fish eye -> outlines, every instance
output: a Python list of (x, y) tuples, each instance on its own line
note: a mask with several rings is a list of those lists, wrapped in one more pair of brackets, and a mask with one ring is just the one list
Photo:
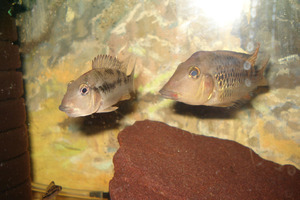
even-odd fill
[(198, 78), (200, 75), (200, 69), (197, 67), (191, 67), (189, 71), (189, 77), (193, 78), (194, 79)]
[(69, 87), (74, 81), (75, 80), (71, 80), (68, 84)]
[(88, 85), (84, 84), (81, 84), (80, 87), (80, 89), (79, 89), (82, 96), (84, 96), (88, 94), (89, 93), (89, 89)]

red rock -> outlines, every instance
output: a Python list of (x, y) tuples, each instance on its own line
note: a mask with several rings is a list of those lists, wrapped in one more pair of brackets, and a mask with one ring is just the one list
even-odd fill
[(118, 138), (120, 147), (113, 159), (115, 172), (114, 176), (109, 185), (111, 200), (132, 199), (173, 199), (261, 199), (300, 199), (300, 171), (293, 166), (289, 165), (281, 165), (265, 160), (260, 157), (250, 149), (232, 141), (197, 135), (169, 126), (163, 123), (150, 121), (135, 122), (136, 123), (120, 132)]

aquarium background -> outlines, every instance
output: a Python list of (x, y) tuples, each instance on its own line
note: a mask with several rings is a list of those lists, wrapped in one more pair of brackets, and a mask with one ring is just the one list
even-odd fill
[[(51, 181), (68, 188), (108, 191), (108, 184), (114, 173), (112, 159), (118, 147), (117, 135), (123, 128), (139, 120), (149, 119), (164, 122), (168, 124), (197, 134), (233, 140), (251, 148), (263, 158), (282, 164), (291, 164), (300, 169), (300, 68), (299, 51), (300, 47), (299, 2), (295, 0), (226, 0), (213, 0), (209, 1), (201, 0), (138, 0), (134, 1), (120, 0), (76, 0), (72, 1), (58, 0), (23, 0), (22, 3), (28, 10), (18, 16), (18, 23), (24, 73), (28, 119), (28, 130), (30, 135), (33, 182), (47, 184)], [(195, 52), (201, 50), (229, 50), (250, 53), (255, 49), (257, 42), (261, 43), (259, 60), (267, 55), (271, 56), (266, 75), (269, 82), (269, 88), (260, 90), (258, 95), (249, 103), (233, 111), (223, 109), (200, 106), (191, 106), (165, 99), (158, 95), (158, 91), (167, 81), (180, 63), (185, 61)], [(135, 78), (136, 94), (134, 98), (120, 103), (120, 108), (115, 112), (76, 118), (70, 118), (58, 109), (69, 82), (91, 69), (91, 60), (99, 54), (110, 54), (123, 60), (129, 57), (136, 61)]]

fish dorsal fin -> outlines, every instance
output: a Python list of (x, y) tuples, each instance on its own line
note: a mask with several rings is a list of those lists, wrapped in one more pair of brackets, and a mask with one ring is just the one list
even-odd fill
[(258, 85), (261, 86), (267, 86), (268, 84), (268, 82), (264, 76), (264, 72), (268, 64), (270, 58), (269, 54), (264, 60), (262, 64), (262, 66), (257, 72), (257, 77), (259, 80)]
[(255, 51), (247, 60), (251, 65), (253, 67), (255, 64), (259, 50), (260, 46), (260, 42), (259, 44), (258, 42), (257, 47)]
[(115, 69), (119, 70), (125, 73), (126, 73), (126, 65), (125, 65), (116, 58), (109, 55), (98, 55), (97, 58), (96, 56), (92, 62), (92, 69), (102, 68), (106, 68)]

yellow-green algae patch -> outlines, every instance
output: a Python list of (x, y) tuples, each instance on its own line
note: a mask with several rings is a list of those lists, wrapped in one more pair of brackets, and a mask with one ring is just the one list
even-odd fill
[[(36, 177), (35, 181), (44, 183), (49, 177), (63, 185), (72, 184), (73, 179), (81, 180), (82, 179), (89, 179), (89, 175), (85, 173), (94, 169), (104, 170), (107, 172), (95, 171), (93, 179), (99, 176), (99, 184), (103, 189), (107, 189), (107, 181), (100, 177), (112, 177), (113, 172), (109, 166), (110, 166), (106, 160), (111, 158), (111, 153), (106, 153), (102, 143), (109, 140), (108, 134), (104, 134), (99, 137), (91, 136), (87, 137), (81, 134), (80, 130), (74, 129), (76, 131), (71, 133), (68, 126), (64, 128), (56, 126), (69, 119), (66, 114), (58, 110), (58, 99), (50, 98), (42, 102), (40, 111), (30, 112), (30, 119), (29, 131), (31, 134), (31, 149), (33, 164), (32, 166)], [(76, 187), (79, 189), (91, 189), (90, 185), (81, 185)], [(97, 161), (100, 157), (103, 161)], [(91, 182), (95, 182), (97, 180), (91, 180)], [(89, 162), (94, 160), (94, 162)]]
[[(273, 156), (269, 154), (263, 155), (261, 156), (266, 157), (272, 157), (272, 159), (276, 162), (282, 162), (282, 155), (288, 156), (287, 155), (293, 156), (296, 161), (300, 164), (300, 145), (296, 142), (287, 138), (283, 138), (279, 139), (274, 133), (273, 131), (265, 128), (265, 124), (264, 120), (258, 120), (259, 129), (260, 135), (260, 143), (262, 148), (277, 152), (277, 156)], [(285, 159), (284, 162), (288, 164), (295, 164), (289, 160), (290, 159)]]
[(158, 94), (158, 92), (163, 85), (163, 83), (167, 81), (170, 76), (171, 76), (173, 72), (169, 72), (171, 71), (158, 75), (155, 77), (148, 83), (144, 86), (140, 86), (138, 89), (138, 92), (145, 93), (143, 94), (150, 92), (148, 93), (154, 94)]

